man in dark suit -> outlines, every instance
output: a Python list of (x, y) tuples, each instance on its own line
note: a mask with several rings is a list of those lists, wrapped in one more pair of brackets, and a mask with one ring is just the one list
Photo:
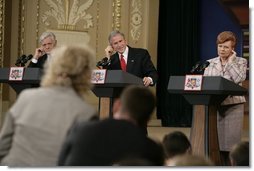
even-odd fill
[(155, 107), (155, 98), (152, 92), (148, 88), (139, 86), (130, 86), (124, 90), (120, 98), (114, 104), (114, 113), (113, 118), (110, 118), (99, 121), (83, 122), (76, 123), (70, 131), (60, 153), (58, 165), (65, 166), (108, 166), (121, 163), (125, 161), (129, 161), (128, 165), (135, 165), (136, 161), (144, 161), (144, 165), (160, 166), (164, 164), (164, 155), (162, 146), (158, 144), (151, 139), (147, 137), (142, 128), (148, 122)]
[(33, 57), (28, 66), (29, 67), (34, 67), (43, 69), (44, 63), (49, 60), (50, 60), (50, 53), (52, 49), (56, 46), (57, 42), (56, 38), (54, 34), (55, 33), (49, 32), (44, 32), (40, 37), (39, 42), (41, 46), (38, 48), (36, 48), (35, 53)]
[(121, 70), (121, 69), (125, 71), (141, 78), (142, 78), (145, 86), (153, 86), (157, 82), (158, 76), (157, 72), (151, 60), (149, 53), (146, 49), (137, 48), (133, 48), (127, 45), (124, 34), (118, 31), (112, 31), (109, 36), (108, 40), (110, 45), (105, 49), (106, 57), (111, 60), (110, 65), (103, 67), (110, 70)]

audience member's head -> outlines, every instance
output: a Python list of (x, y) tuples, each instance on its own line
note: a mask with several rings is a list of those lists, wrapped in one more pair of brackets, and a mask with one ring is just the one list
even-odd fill
[(206, 158), (202, 156), (193, 155), (189, 154), (184, 154), (186, 155), (179, 155), (175, 157), (174, 158), (171, 162), (171, 165), (168, 166), (214, 166), (213, 162), (209, 159)]
[(92, 87), (90, 80), (91, 76), (91, 72), (94, 65), (94, 58), (95, 60), (94, 54), (89, 47), (83, 46), (63, 46), (56, 48), (52, 51), (52, 57), (51, 62), (46, 65), (46, 72), (41, 82), (41, 86), (45, 87), (54, 86), (72, 86), (77, 93), (82, 97), (84, 97), (84, 93)]
[(232, 166), (249, 166), (249, 142), (245, 141), (244, 141), (242, 142), (241, 142), (235, 145), (230, 152), (230, 161)]
[(164, 136), (162, 143), (165, 151), (166, 157), (168, 159), (172, 158), (178, 155), (181, 155), (189, 153), (190, 154), (192, 153), (192, 149), (191, 144), (186, 135), (183, 133), (179, 131), (174, 131)]
[(154, 94), (147, 88), (143, 86), (134, 86), (134, 85), (126, 88), (122, 93), (120, 99), (117, 100), (114, 107), (114, 118), (117, 119), (125, 119), (130, 121), (139, 126), (144, 127), (146, 126), (151, 116), (156, 104), (156, 100)]

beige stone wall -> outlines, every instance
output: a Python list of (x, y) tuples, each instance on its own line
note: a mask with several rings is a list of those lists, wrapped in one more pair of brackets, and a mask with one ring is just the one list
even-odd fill
[[(113, 29), (117, 29), (125, 33), (129, 45), (135, 47), (147, 48), (155, 65), (157, 64), (157, 35), (159, 0), (18, 0), (12, 0), (12, 10), (10, 11), (12, 16), (11, 20), (11, 33), (9, 49), (11, 49), (10, 53), (10, 57), (5, 59), (10, 61), (10, 65), (14, 66), (16, 57), (22, 54), (33, 54), (35, 49), (38, 45), (38, 39), (41, 33), (45, 31), (52, 31), (57, 34), (58, 44), (73, 43), (77, 43), (81, 44), (87, 42), (95, 49), (97, 61), (104, 57), (104, 50), (108, 43), (107, 39), (108, 35)], [(89, 102), (96, 106), (98, 105), (98, 98), (92, 93), (90, 93), (87, 98)], [(16, 99), (16, 93), (11, 89), (9, 89), (9, 104), (12, 104)], [(155, 92), (155, 88), (151, 88), (154, 92)]]

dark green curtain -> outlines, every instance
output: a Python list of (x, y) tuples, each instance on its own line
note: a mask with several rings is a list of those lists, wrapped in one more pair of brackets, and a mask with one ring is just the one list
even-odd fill
[(160, 0), (159, 15), (158, 49), (157, 60), (157, 67), (159, 75), (159, 79), (157, 85), (157, 117), (162, 120), (162, 126), (183, 127), (187, 127), (191, 126), (192, 116), (192, 106), (180, 95), (169, 94), (167, 90), (168, 80), (169, 82), (169, 76), (174, 75), (184, 75), (188, 74), (192, 67), (200, 58), (198, 54), (198, 0)]

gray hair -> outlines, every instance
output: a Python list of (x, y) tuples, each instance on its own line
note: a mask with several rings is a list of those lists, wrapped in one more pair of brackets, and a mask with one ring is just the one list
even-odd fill
[(41, 44), (43, 40), (49, 37), (55, 42), (56, 41), (56, 37), (54, 33), (50, 32), (43, 32), (39, 39), (39, 43)]
[(116, 36), (117, 35), (121, 35), (125, 40), (125, 35), (121, 32), (117, 30), (115, 30), (111, 32), (108, 37), (108, 41), (111, 45), (111, 41), (112, 37)]

